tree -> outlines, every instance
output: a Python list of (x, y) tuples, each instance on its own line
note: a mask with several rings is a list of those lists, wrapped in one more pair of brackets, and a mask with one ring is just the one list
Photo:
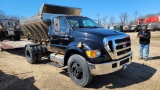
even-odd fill
[(0, 10), (0, 19), (2, 19), (7, 18), (7, 17), (4, 12), (5, 11)]
[(110, 25), (113, 26), (115, 22), (115, 17), (112, 15), (110, 18)]
[(100, 16), (98, 12), (97, 16), (98, 20), (98, 24), (100, 25)]
[(0, 19), (11, 19), (18, 20), (21, 19), (17, 16), (6, 15), (4, 11), (2, 10), (0, 10)]
[(128, 15), (125, 11), (125, 13), (121, 13), (120, 16), (119, 15), (121, 25), (127, 25), (128, 23)]
[(102, 20), (103, 25), (105, 28), (107, 20), (107, 16), (104, 16), (102, 19)]
[(139, 13), (137, 9), (133, 14), (133, 19), (129, 21), (129, 25), (137, 25), (138, 24), (137, 21), (140, 14)]
[(136, 22), (139, 15), (140, 15), (137, 9), (133, 14), (134, 19)]
[(21, 19), (17, 16), (10, 16), (7, 18), (15, 20), (19, 20)]

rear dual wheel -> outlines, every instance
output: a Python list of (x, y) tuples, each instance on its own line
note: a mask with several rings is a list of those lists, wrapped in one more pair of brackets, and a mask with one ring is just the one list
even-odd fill
[(41, 46), (32, 46), (34, 47), (27, 46), (25, 50), (25, 54), (27, 61), (31, 64), (33, 64), (41, 60), (42, 56), (41, 52), (42, 54)]
[(32, 64), (36, 63), (37, 59), (36, 54), (33, 48), (34, 47), (31, 47), (27, 46), (25, 50), (25, 54), (27, 61), (31, 64)]

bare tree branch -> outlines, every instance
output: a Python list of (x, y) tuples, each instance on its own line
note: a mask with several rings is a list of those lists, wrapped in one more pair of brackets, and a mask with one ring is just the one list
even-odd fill
[(115, 22), (115, 17), (112, 15), (110, 18), (110, 24), (113, 26)]
[(7, 17), (4, 12), (5, 11), (0, 10), (0, 19), (2, 19), (7, 18)]
[(105, 27), (107, 22), (107, 16), (104, 16), (102, 19), (103, 26)]
[(100, 14), (98, 12), (97, 16), (98, 20), (98, 24), (100, 24)]
[(128, 23), (128, 15), (125, 11), (125, 13), (121, 13), (120, 16), (119, 15), (121, 25), (127, 25)]

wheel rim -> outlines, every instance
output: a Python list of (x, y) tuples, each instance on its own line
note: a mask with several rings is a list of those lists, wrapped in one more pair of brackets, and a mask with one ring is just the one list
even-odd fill
[(71, 72), (72, 76), (73, 76), (78, 79), (82, 79), (83, 75), (83, 72), (81, 66), (80, 67), (79, 63), (75, 62), (73, 62), (71, 66)]

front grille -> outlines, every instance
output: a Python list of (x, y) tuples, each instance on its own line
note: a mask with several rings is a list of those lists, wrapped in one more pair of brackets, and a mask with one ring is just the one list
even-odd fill
[[(120, 46), (116, 46), (117, 51), (119, 49), (121, 49), (125, 46), (123, 45), (118, 45)], [(126, 47), (131, 46), (131, 45), (132, 44), (128, 43), (127, 42)]]
[(125, 50), (118, 52), (117, 53), (118, 57), (119, 56), (131, 51), (131, 48)]
[(127, 35), (120, 35), (118, 36), (108, 37), (104, 38), (104, 41), (103, 39), (105, 46), (105, 48), (113, 60), (117, 60), (124, 57), (129, 55), (131, 51), (131, 44), (130, 37)]
[(115, 43), (119, 43), (127, 41), (130, 41), (130, 38), (128, 37), (124, 38), (115, 40)]
[(111, 50), (113, 53), (113, 45), (112, 41), (108, 41), (110, 42), (108, 43)]

